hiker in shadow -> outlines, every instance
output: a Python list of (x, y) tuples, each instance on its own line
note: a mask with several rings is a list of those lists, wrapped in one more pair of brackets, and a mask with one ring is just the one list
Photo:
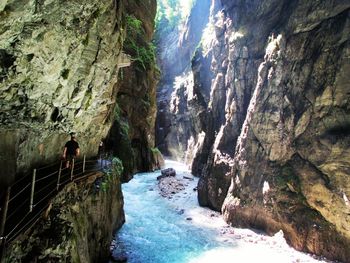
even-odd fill
[(72, 133), (70, 133), (71, 138), (70, 140), (66, 142), (62, 156), (65, 161), (66, 159), (66, 168), (69, 168), (70, 165), (73, 159), (74, 159), (80, 155), (80, 150), (79, 145), (76, 139), (76, 135), (73, 131)]

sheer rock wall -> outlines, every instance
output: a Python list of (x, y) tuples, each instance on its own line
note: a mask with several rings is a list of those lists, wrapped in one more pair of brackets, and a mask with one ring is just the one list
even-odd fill
[(346, 1), (252, 1), (212, 0), (208, 24), (192, 62), (193, 86), (187, 85), (185, 96), (175, 96), (174, 101), (185, 101), (185, 112), (190, 115), (190, 134), (184, 139), (188, 145), (186, 155), (195, 175), (199, 176), (198, 197), (200, 204), (222, 212), (226, 221), (236, 226), (260, 228), (271, 234), (282, 229), (288, 242), (298, 249), (322, 255), (348, 263), (350, 242), (350, 179), (349, 138), (349, 69), (350, 3)]
[[(257, 2), (249, 6), (238, 2), (227, 2), (225, 6), (229, 17), (246, 32), (248, 37), (242, 48), (247, 48), (249, 57), (257, 64), (256, 84), (252, 93), (248, 109), (235, 149), (233, 165), (230, 172), (231, 182), (222, 210), (227, 221), (240, 226), (256, 226), (272, 233), (282, 228), (288, 241), (298, 249), (307, 251), (348, 262), (350, 242), (350, 207), (348, 198), (350, 194), (349, 167), (349, 97), (348, 87), (349, 77), (346, 73), (349, 69), (349, 19), (350, 3), (343, 1), (319, 1), (307, 2), (271, 1), (261, 4)], [(254, 20), (249, 19), (249, 14), (254, 14)], [(243, 16), (238, 10), (247, 10)]]
[(158, 61), (162, 73), (157, 89), (157, 100), (156, 143), (157, 147), (166, 155), (181, 160), (185, 158), (188, 140), (194, 132), (191, 123), (191, 117), (189, 113), (190, 106), (188, 102), (190, 99), (193, 83), (191, 69), (191, 59), (201, 38), (202, 32), (208, 21), (208, 16), (210, 5), (210, 0), (195, 1), (190, 14), (184, 22), (180, 25), (164, 35), (157, 35), (163, 28), (168, 26), (167, 21), (162, 21), (156, 34), (157, 39)]
[[(0, 186), (7, 185), (13, 181), (16, 174), (24, 173), (35, 167), (57, 161), (62, 153), (64, 144), (69, 138), (68, 132), (76, 131), (82, 154), (92, 157), (97, 154), (99, 142), (106, 137), (115, 119), (115, 111), (118, 91), (123, 85), (118, 77), (121, 68), (130, 66), (130, 56), (124, 55), (123, 48), (126, 31), (125, 18), (126, 13), (144, 13), (141, 17), (147, 28), (148, 39), (152, 36), (156, 2), (152, 0), (147, 2), (146, 8), (138, 6), (134, 9), (128, 8), (130, 1), (105, 0), (101, 1), (43, 1), (9, 0), (0, 2), (0, 137), (9, 139), (1, 145), (0, 154), (2, 166), (11, 166), (6, 169), (7, 174), (2, 174)], [(144, 113), (152, 119), (149, 124), (131, 122), (130, 127), (138, 125), (135, 129), (146, 134), (142, 139), (147, 139), (148, 149), (153, 146), (153, 131), (150, 127), (155, 118), (155, 103)], [(143, 92), (155, 100), (155, 85), (144, 82), (143, 86), (152, 85)], [(123, 89), (135, 94), (141, 87), (126, 82)], [(139, 99), (132, 104), (142, 104)], [(142, 159), (141, 154), (137, 159)], [(131, 171), (136, 170), (132, 166)]]
[[(152, 52), (151, 41), (153, 36), (154, 26), (154, 18), (156, 14), (156, 0), (149, 0), (145, 1), (125, 1), (125, 12), (142, 23), (139, 35), (133, 37), (132, 32), (128, 32), (130, 25), (126, 25), (126, 37), (130, 37), (139, 50), (147, 50), (147, 56), (155, 56), (147, 60), (134, 49), (134, 47), (127, 46), (131, 44), (125, 40), (124, 47), (125, 52), (129, 54), (132, 60), (131, 65), (120, 70), (118, 88), (116, 94), (116, 100), (119, 107), (116, 111), (117, 119), (113, 124), (106, 141), (108, 148), (123, 161), (124, 167), (124, 176), (126, 180), (130, 179), (130, 175), (138, 171), (149, 171), (160, 167), (163, 161), (160, 152), (155, 150), (155, 138), (156, 102), (156, 88), (159, 78), (159, 73), (156, 67), (155, 52)], [(144, 60), (142, 65), (139, 60)]]

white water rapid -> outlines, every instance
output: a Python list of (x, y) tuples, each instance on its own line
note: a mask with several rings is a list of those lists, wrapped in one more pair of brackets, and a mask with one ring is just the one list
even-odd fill
[(175, 168), (178, 178), (182, 180), (185, 190), (173, 195), (170, 199), (162, 197), (159, 192), (156, 177), (160, 175), (160, 171), (149, 173), (136, 174), (130, 182), (123, 185), (126, 218), (126, 222), (117, 235), (113, 246), (115, 255), (123, 253), (128, 259), (129, 263), (195, 263), (258, 262), (325, 262), (303, 253), (297, 252), (286, 244), (281, 232), (272, 237), (256, 233), (250, 230), (233, 228), (227, 225), (222, 219), (219, 213), (198, 206), (197, 193), (193, 190), (197, 184), (197, 179), (191, 180), (182, 178), (189, 173), (184, 165), (171, 161), (167, 161), (165, 166)]

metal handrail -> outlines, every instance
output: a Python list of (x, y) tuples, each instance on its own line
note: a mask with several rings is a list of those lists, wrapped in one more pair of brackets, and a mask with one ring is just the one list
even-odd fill
[[(17, 224), (8, 231), (8, 234), (0, 237), (0, 243), (12, 240), (32, 223), (38, 215), (39, 215), (47, 208), (46, 204), (35, 216), (28, 216), (34, 213), (33, 208), (37, 207), (45, 201), (48, 201), (53, 194), (58, 192), (61, 186), (65, 185), (70, 182), (78, 182), (91, 175), (91, 173), (103, 170), (103, 169), (98, 162), (101, 158), (90, 160), (86, 160), (85, 155), (83, 160), (76, 163), (72, 162), (73, 169), (62, 167), (63, 162), (60, 163), (59, 170), (51, 173), (40, 178), (36, 179), (37, 172), (52, 167), (58, 166), (59, 163), (50, 164), (33, 170), (32, 178), (30, 179), (30, 174), (27, 174), (12, 184), (13, 187), (26, 178), (32, 181), (27, 184), (6, 202), (6, 210), (10, 202), (14, 200), (26, 190), (29, 190), (31, 185), (31, 190), (30, 197), (25, 198), (24, 202), (7, 216), (7, 214), (4, 215), (5, 219), (2, 227), (5, 228), (6, 221), (17, 213), (28, 203), (30, 203), (29, 212), (26, 213)], [(35, 184), (50, 178), (54, 181), (50, 182), (41, 189), (35, 189)], [(45, 193), (49, 191), (46, 195), (38, 200), (34, 204), (34, 197), (41, 193)], [(27, 223), (23, 225), (23, 222), (29, 218), (30, 218)], [(106, 162), (109, 167), (111, 163)], [(4, 247), (4, 243), (2, 243), (2, 247)], [(48, 189), (52, 188), (51, 191)]]
[(46, 190), (56, 184), (56, 181), (52, 181), (51, 183), (47, 184), (47, 185), (36, 192), (35, 191), (35, 195), (37, 195), (43, 192), (45, 191), (43, 190)]
[(50, 177), (58, 173), (58, 171), (56, 171), (48, 175), (36, 180), (36, 184), (37, 183)]
[(29, 183), (24, 187), (23, 187), (21, 191), (20, 191), (13, 197), (9, 200), (9, 203), (15, 199), (17, 197), (30, 186), (31, 186), (31, 183)]
[[(26, 205), (26, 202), (22, 202), (22, 204), (18, 206), (15, 210), (16, 211), (14, 211), (9, 215), (7, 216), (7, 220), (13, 216), (19, 211)], [(29, 201), (29, 199), (24, 200), (27, 201)]]

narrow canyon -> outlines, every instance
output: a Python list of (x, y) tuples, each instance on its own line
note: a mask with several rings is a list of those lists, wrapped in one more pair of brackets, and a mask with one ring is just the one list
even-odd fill
[[(331, 261), (350, 262), (350, 2), (346, 0), (319, 0), (311, 1), (269, 0), (265, 1), (217, 0), (0, 0), (0, 166), (0, 262), (127, 262), (127, 257), (113, 258), (110, 245), (121, 227), (128, 227), (128, 216), (134, 215), (131, 207), (124, 211), (123, 188), (132, 189), (126, 196), (143, 195), (146, 188), (134, 190), (140, 181), (132, 178), (144, 174), (156, 182), (154, 171), (164, 168), (164, 158), (184, 163), (198, 182), (192, 191), (201, 206), (224, 220), (231, 227), (250, 229), (272, 235), (282, 232), (287, 244), (296, 249)], [(80, 147), (68, 159), (65, 153), (70, 135)], [(149, 199), (148, 207), (160, 205), (156, 199)], [(139, 258), (135, 262), (153, 262), (149, 259)], [(178, 258), (176, 262), (192, 262)], [(150, 182), (143, 178), (147, 188)], [(160, 256), (159, 262), (168, 262)], [(137, 240), (137, 233), (130, 236)]]

